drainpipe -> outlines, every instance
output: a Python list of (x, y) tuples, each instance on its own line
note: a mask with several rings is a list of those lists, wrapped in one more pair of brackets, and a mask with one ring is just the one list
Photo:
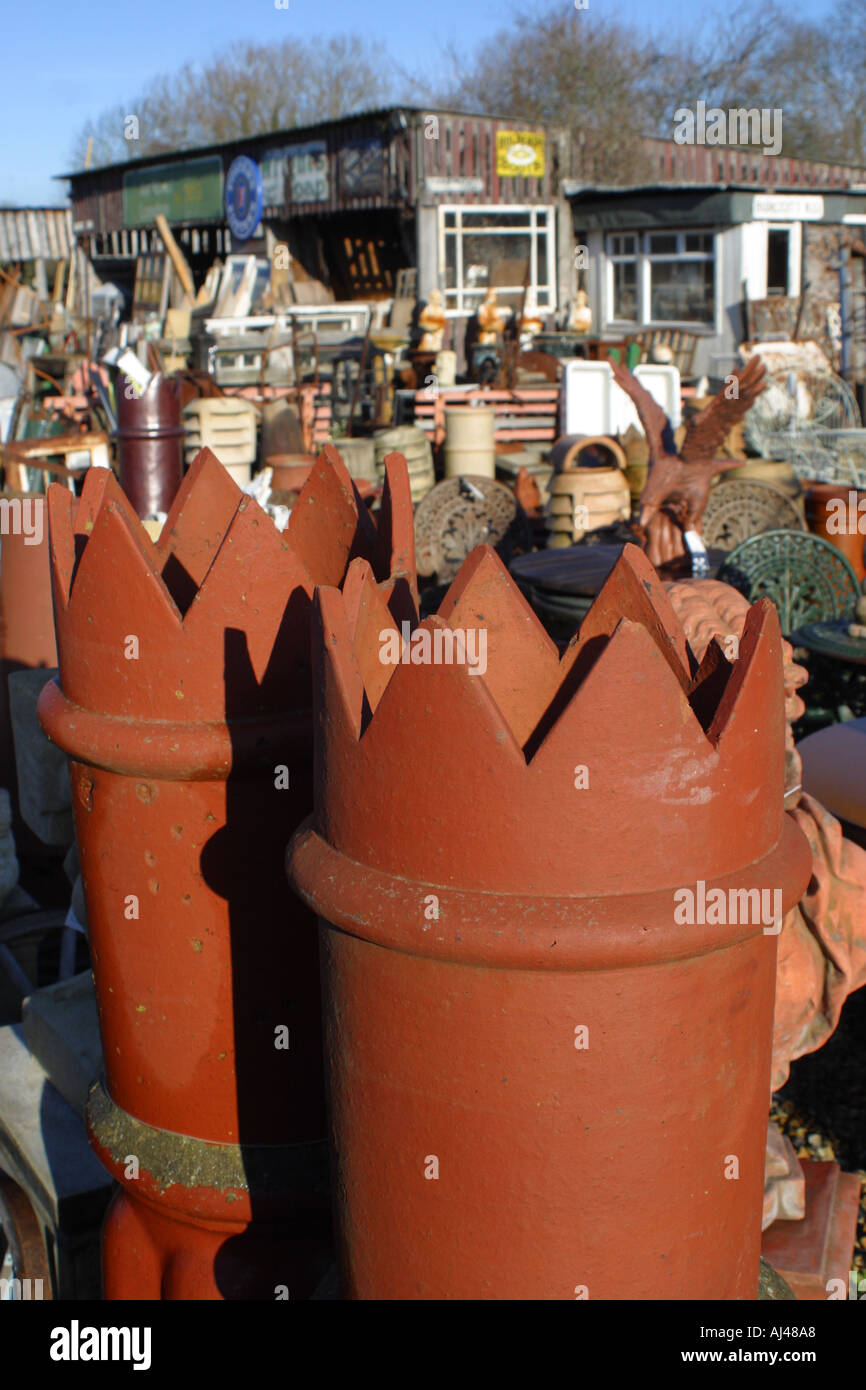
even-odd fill
[(137, 395), (122, 375), (117, 378), (117, 426), (116, 435), (119, 480), (138, 516), (144, 518), (167, 512), (180, 487), (183, 470), (183, 445), (185, 433), (181, 417), (181, 378), (169, 378), (159, 373), (151, 377), (144, 390)]
[[(780, 631), (772, 603), (753, 604), (734, 664), (714, 642), (698, 667), (652, 565), (628, 546), (562, 660), (493, 551), (483, 546), (468, 557), (436, 616), (419, 625), (406, 664), (382, 665), (390, 619), (360, 563), (343, 588), (317, 591), (317, 809), (288, 848), (289, 878), (319, 916), (339, 1254), (344, 1293), (354, 1299), (753, 1299), (757, 1297), (776, 954), (775, 919), (797, 901), (810, 875), (809, 845), (783, 809), (785, 724)], [(485, 635), (487, 665), (423, 661), (424, 643), (446, 655), (451, 628)], [(736, 890), (768, 892), (769, 927)]]
[(308, 620), (315, 581), (340, 585), (351, 558), (364, 554), (382, 576), (385, 598), (414, 593), (414, 580), (391, 564), (415, 565), (406, 461), (390, 457), (381, 525), (376, 531), (335, 449), (323, 451), (282, 535), (206, 449), (197, 457), (182, 484), (158, 541), (153, 545), (109, 471), (90, 470), (79, 502), (55, 485), (49, 492), (52, 567), (60, 675), (40, 696), (40, 719), (50, 738), (68, 753), (106, 1075), (92, 1090), (87, 1123), (96, 1153), (121, 1186), (107, 1217), (103, 1238), (105, 1293), (110, 1300), (309, 1297), (328, 1264), (329, 1230), (316, 931), (311, 915), (287, 891), (282, 863), (286, 840), (313, 804)]

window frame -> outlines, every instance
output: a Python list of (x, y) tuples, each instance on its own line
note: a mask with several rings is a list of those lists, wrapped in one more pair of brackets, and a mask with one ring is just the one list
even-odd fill
[[(465, 285), (464, 236), (528, 236), (530, 244), (530, 289), (534, 291), (539, 311), (544, 315), (556, 313), (557, 306), (556, 208), (550, 204), (440, 204), (437, 209), (438, 253), (442, 294), (447, 318), (468, 319), (475, 311), (484, 297), (478, 298), (478, 289)], [(473, 215), (502, 217), (511, 214), (529, 215), (524, 226), (509, 226), (496, 223), (490, 226), (472, 226)], [(453, 236), (455, 243), (455, 287), (449, 289), (446, 284), (447, 236)], [(547, 282), (538, 284), (538, 253), (541, 234), (546, 235), (547, 259)], [(501, 294), (521, 293), (523, 286), (495, 286)], [(453, 225), (446, 226), (447, 215), (453, 215)]]
[[(610, 330), (660, 329), (682, 329), (711, 337), (720, 333), (720, 228), (713, 226), (698, 227), (657, 227), (641, 230), (613, 230), (605, 232), (605, 327)], [(713, 309), (711, 321), (690, 319), (655, 319), (650, 317), (653, 263), (681, 261), (700, 263), (713, 262)], [(614, 278), (614, 264), (625, 262), (636, 263), (636, 277), (638, 318), (630, 319), (615, 317)], [(650, 249), (652, 236), (676, 237), (676, 252), (654, 252)], [(685, 251), (686, 237), (697, 235), (711, 238), (710, 251)], [(632, 254), (612, 251), (615, 237), (632, 236), (635, 241), (635, 250)]]
[[(767, 234), (765, 252), (766, 263), (765, 290), (767, 298), (795, 297), (800, 292), (797, 283), (799, 269), (802, 262), (802, 240), (798, 249), (797, 240), (796, 222), (766, 221)], [(770, 259), (769, 250), (771, 232), (784, 232), (788, 236), (787, 288), (782, 296), (777, 293), (771, 294), (769, 284)]]

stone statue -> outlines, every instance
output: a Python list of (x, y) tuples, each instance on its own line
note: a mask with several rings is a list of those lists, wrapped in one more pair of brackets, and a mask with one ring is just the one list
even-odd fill
[(592, 311), (588, 303), (588, 296), (586, 290), (578, 289), (573, 303), (568, 327), (571, 331), (582, 334), (590, 332), (592, 325)]
[(525, 296), (520, 328), (521, 334), (535, 334), (543, 331), (544, 323), (538, 309), (535, 293), (530, 288)]
[(493, 287), (487, 290), (484, 300), (477, 310), (478, 330), (477, 343), (483, 345), (495, 345), (503, 333), (505, 322), (505, 314), (498, 304), (497, 293)]
[(435, 353), (442, 350), (445, 326), (447, 321), (442, 293), (439, 289), (433, 289), (427, 301), (419, 314), (418, 323), (421, 330), (421, 336), (418, 347), (418, 351)]

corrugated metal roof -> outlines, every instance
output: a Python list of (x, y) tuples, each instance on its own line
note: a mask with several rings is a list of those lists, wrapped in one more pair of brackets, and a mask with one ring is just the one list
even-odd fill
[(117, 161), (52, 176), (56, 180), (90, 177), (115, 171), (178, 162), (216, 151), (228, 151), (255, 143), (297, 141), (314, 133), (320, 133), (330, 127), (391, 117), (401, 113), (413, 116), (426, 114), (449, 115), (472, 119), (508, 120), (520, 128), (542, 127), (553, 132), (564, 128), (559, 125), (539, 119), (491, 112), (472, 112), (434, 105), (422, 106), (403, 104), (352, 112), (315, 123), (267, 131), (262, 131), (221, 141), (168, 150), (125, 161)]
[(49, 260), (60, 260), (69, 257), (74, 242), (71, 208), (43, 208), (39, 209), (0, 209), (0, 261), (26, 261), (41, 258)]

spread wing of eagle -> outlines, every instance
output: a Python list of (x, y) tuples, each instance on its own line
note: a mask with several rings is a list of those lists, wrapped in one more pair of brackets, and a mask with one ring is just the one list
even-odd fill
[(739, 465), (740, 460), (717, 458), (714, 453), (722, 444), (732, 427), (742, 418), (765, 387), (765, 366), (758, 356), (730, 376), (725, 389), (689, 423), (681, 448), (677, 450), (668, 416), (637, 378), (619, 362), (609, 359), (614, 378), (634, 403), (649, 446), (650, 464), (647, 483), (641, 496), (640, 525), (644, 528), (663, 507), (682, 530), (699, 529), (713, 477), (717, 473)]
[[(608, 359), (616, 382), (631, 399), (636, 409), (650, 448), (651, 461), (663, 453), (677, 454), (687, 463), (713, 457), (733, 427), (747, 412), (757, 397), (765, 388), (765, 367), (759, 356), (755, 356), (743, 367), (732, 373), (724, 391), (715, 396), (708, 406), (690, 421), (681, 448), (677, 450), (669, 420), (664, 410), (634, 375), (617, 360)], [(730, 390), (730, 382), (736, 383), (734, 391)]]
[[(718, 393), (707, 407), (691, 419), (679, 453), (685, 462), (712, 457), (724, 442), (729, 432), (742, 418), (766, 386), (764, 364), (759, 356), (751, 358), (746, 366), (731, 374), (724, 391)], [(732, 381), (736, 383), (736, 392), (730, 396), (726, 395)]]
[(614, 358), (609, 358), (608, 362), (617, 383), (631, 399), (635, 407), (649, 447), (651, 463), (662, 454), (677, 454), (672, 428), (664, 410), (630, 370)]

